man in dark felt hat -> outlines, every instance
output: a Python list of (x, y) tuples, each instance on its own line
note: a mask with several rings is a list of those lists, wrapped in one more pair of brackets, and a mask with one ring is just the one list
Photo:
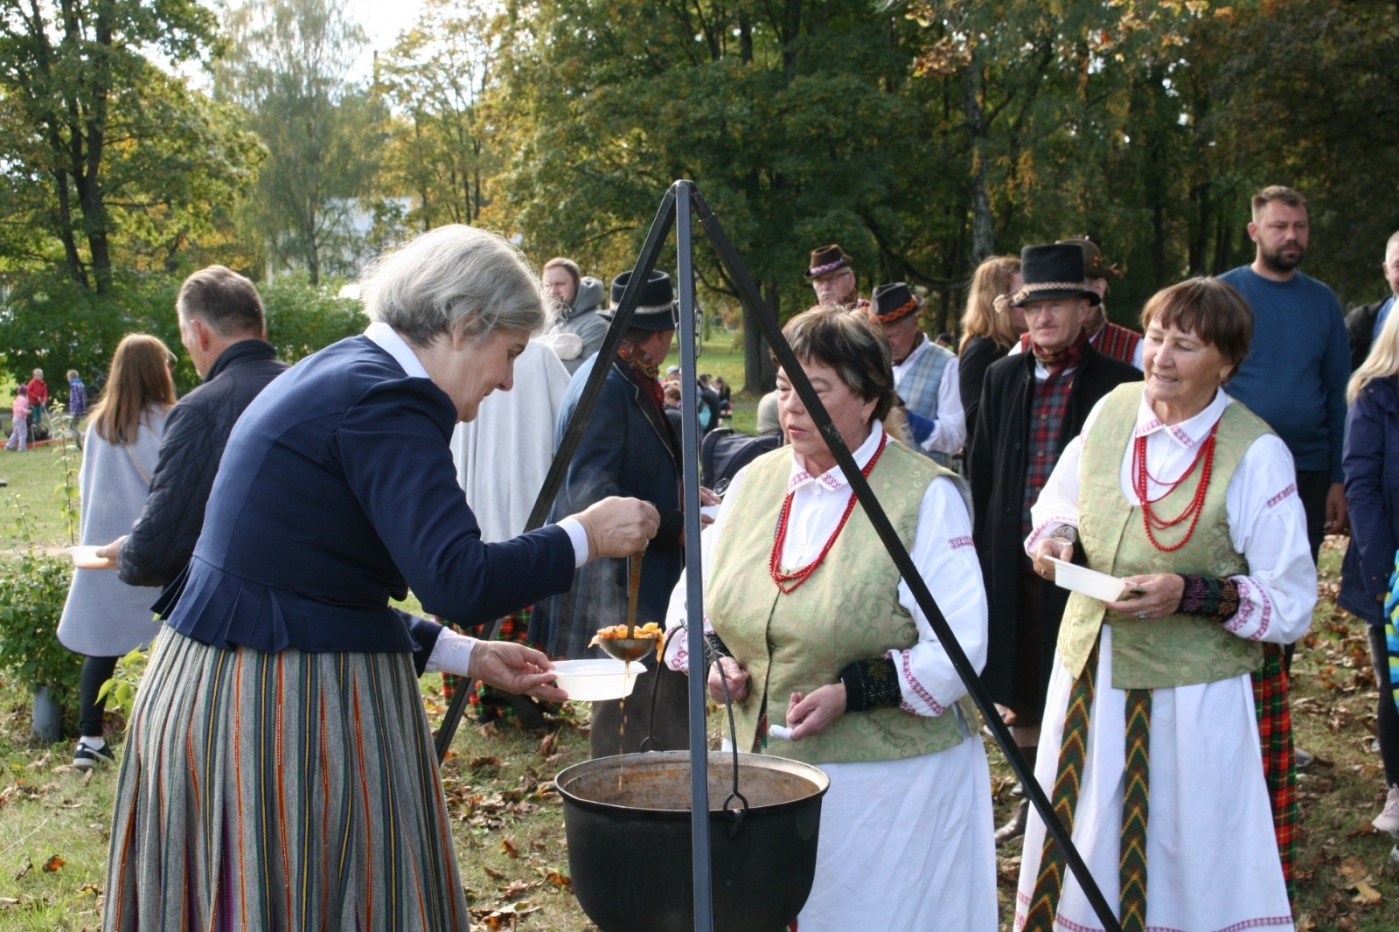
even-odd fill
[(906, 406), (915, 443), (923, 451), (943, 465), (949, 465), (949, 457), (959, 452), (965, 439), (965, 415), (960, 395), (958, 359), (951, 351), (929, 340), (919, 325), (919, 317), (926, 299), (913, 293), (906, 283), (894, 282), (875, 287), (869, 311), (871, 318), (881, 326), (890, 344), (897, 391)]
[(810, 258), (810, 264), (805, 276), (811, 283), (815, 292), (818, 304), (829, 304), (856, 308), (867, 307), (869, 302), (858, 296), (856, 278), (853, 267), (853, 260), (837, 243), (812, 250)]
[[(1111, 280), (1120, 278), (1121, 274), (1116, 267), (1106, 262), (1098, 245), (1083, 235), (1059, 241), (1079, 245), (1084, 255), (1086, 282), (1099, 298), (1099, 303), (1091, 308), (1084, 326), (1090, 343), (1098, 352), (1141, 369), (1143, 356), (1142, 337), (1140, 333), (1107, 320), (1104, 302)], [(1030, 334), (1024, 334), (1014, 352), (1023, 352), (1028, 349)]]
[[(989, 621), (988, 658), (982, 677), (996, 702), (1010, 710), (1007, 719), (1017, 743), (1033, 765), (1059, 625), (1068, 594), (1033, 573), (1025, 545), (1036, 530), (1030, 526), (1030, 509), (1067, 443), (1080, 432), (1091, 407), (1117, 385), (1142, 379), (1138, 369), (1094, 350), (1083, 325), (1101, 299), (1085, 278), (1084, 252), (1076, 242), (1026, 247), (1022, 252), (1023, 286), (1008, 299), (1011, 306), (1023, 306), (1029, 328), (1028, 352), (999, 359), (987, 369), (978, 424), (968, 460), (974, 507), (974, 538), (988, 591)], [(1027, 808), (1023, 802), (1012, 821), (997, 831), (998, 844), (1023, 835)]]
[[(616, 358), (600, 362), (598, 353), (582, 363), (571, 380), (556, 424), (555, 445), (560, 443), (595, 364), (609, 365), (610, 369), (550, 515), (552, 522), (610, 496), (632, 496), (652, 503), (661, 514), (660, 530), (647, 548), (642, 566), (637, 621), (661, 621), (684, 564), (680, 442), (665, 413), (663, 389), (658, 377), (668, 355), (676, 327), (676, 305), (670, 277), (664, 272), (653, 270), (642, 291)], [(530, 639), (545, 646), (551, 656), (575, 659), (606, 656), (588, 644), (600, 628), (626, 622), (628, 598), (628, 559), (602, 559), (577, 570), (572, 590), (537, 605), (531, 621)], [(688, 695), (684, 676), (660, 666), (655, 721), (650, 720), (650, 701), (632, 703), (624, 736), (621, 732), (621, 713), (618, 702), (594, 703), (591, 734), (594, 757), (636, 751), (649, 732), (661, 749), (678, 750), (688, 747)], [(613, 281), (610, 294), (615, 309), (633, 272), (627, 271)], [(719, 501), (705, 492), (706, 505)], [(616, 310), (601, 312), (610, 321)]]

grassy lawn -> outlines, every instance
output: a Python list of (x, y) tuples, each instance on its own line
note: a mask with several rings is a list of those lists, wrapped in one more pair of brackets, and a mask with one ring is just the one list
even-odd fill
[[(1399, 881), (1388, 858), (1395, 841), (1367, 829), (1383, 803), (1384, 783), (1378, 755), (1370, 750), (1377, 698), (1362, 624), (1333, 607), (1344, 539), (1333, 539), (1323, 551), (1320, 600), (1312, 630), (1296, 657), (1293, 712), (1297, 741), (1319, 759), (1300, 782), (1302, 821), (1298, 915), (1300, 929), (1375, 932), (1399, 928)], [(587, 757), (587, 706), (569, 705), (550, 734), (530, 734), (511, 727), (463, 725), (442, 771), (462, 873), (478, 928), (574, 932), (591, 928), (571, 893), (560, 802), (549, 781), (561, 769)], [(70, 744), (40, 745), (30, 737), (28, 692), (21, 684), (0, 678), (0, 930), (77, 930), (99, 926), (116, 769), (83, 774), (69, 767)], [(8, 481), (0, 511), (0, 550), (11, 555), (26, 539), (16, 526), (16, 498), (24, 507), (30, 535), (39, 546), (58, 547), (66, 542), (55, 489), (61, 485), (61, 468), (54, 454), (42, 448), (26, 454), (0, 453), (0, 477)], [(713, 340), (702, 360), (704, 368), (741, 384), (741, 352)], [(1014, 781), (999, 752), (990, 746), (998, 823), (1007, 817), (1016, 801), (1009, 793)], [(1013, 844), (1000, 855), (1002, 927), (1008, 929), (1020, 850)], [(424, 703), (434, 729), (446, 707), (437, 676), (422, 679)], [(717, 718), (711, 717), (711, 739), (717, 735)]]

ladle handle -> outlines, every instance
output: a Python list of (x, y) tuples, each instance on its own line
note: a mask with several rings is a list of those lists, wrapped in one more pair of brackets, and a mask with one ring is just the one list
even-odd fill
[(639, 590), (644, 550), (633, 553), (630, 558), (630, 574), (629, 579), (627, 624), (628, 628), (628, 638), (634, 638), (634, 634), (639, 598)]

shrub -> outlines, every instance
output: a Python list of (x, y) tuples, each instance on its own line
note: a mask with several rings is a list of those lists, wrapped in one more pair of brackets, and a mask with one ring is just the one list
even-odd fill
[(71, 568), (67, 559), (44, 557), (32, 552), (23, 555), (8, 565), (0, 579), (0, 666), (30, 689), (46, 685), (53, 688), (56, 699), (66, 705), (77, 696), (83, 657), (71, 652), (58, 641), (56, 632), (71, 582)]

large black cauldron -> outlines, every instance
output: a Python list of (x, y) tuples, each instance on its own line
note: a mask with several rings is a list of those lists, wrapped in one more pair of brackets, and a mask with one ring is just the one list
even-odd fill
[[(573, 888), (586, 914), (604, 932), (693, 932), (689, 751), (614, 755), (581, 763), (563, 770), (555, 780), (562, 796)], [(780, 932), (796, 917), (809, 895), (815, 870), (821, 800), (829, 786), (828, 776), (808, 764), (764, 755), (738, 754), (738, 788), (748, 802), (747, 812), (736, 821), (731, 811), (743, 807), (736, 799), (727, 814), (722, 808), (731, 790), (734, 759), (731, 753), (711, 752), (708, 769), (715, 932)]]

